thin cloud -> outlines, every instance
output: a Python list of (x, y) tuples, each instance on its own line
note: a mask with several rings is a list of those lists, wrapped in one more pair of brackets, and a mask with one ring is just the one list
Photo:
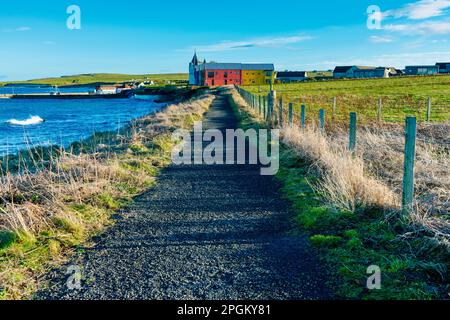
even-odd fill
[(369, 38), (370, 41), (374, 43), (390, 43), (394, 41), (395, 40), (391, 37), (385, 36), (376, 36), (374, 35)]
[(450, 5), (450, 0), (421, 0), (414, 3), (410, 3), (401, 8), (387, 11), (382, 14), (384, 22), (382, 28), (387, 31), (411, 36), (422, 35), (426, 36), (433, 35), (443, 35), (450, 34), (450, 19), (442, 16), (448, 16)]
[(450, 21), (430, 21), (426, 22), (412, 24), (387, 24), (382, 28), (388, 31), (397, 32), (408, 35), (442, 35), (450, 33)]
[(321, 61), (318, 65), (332, 68), (337, 65), (358, 65), (381, 66), (389, 66), (401, 68), (405, 67), (407, 65), (427, 64), (434, 65), (438, 61), (446, 61), (450, 59), (450, 51), (430, 51), (428, 52), (424, 52), (406, 53), (404, 52), (371, 56), (363, 59), (359, 58), (337, 61)]
[(446, 14), (448, 9), (450, 8), (450, 0), (422, 0), (417, 2), (408, 4), (401, 8), (387, 11), (383, 13), (383, 17), (386, 18), (392, 17), (395, 18), (405, 18), (413, 20), (420, 20), (432, 18), (441, 16)]
[(287, 45), (292, 44), (303, 42), (312, 39), (312, 37), (303, 35), (296, 35), (298, 36), (282, 37), (266, 38), (256, 39), (244, 41), (223, 41), (215, 44), (203, 46), (194, 46), (198, 51), (205, 52), (212, 52), (229, 51), (242, 49), (255, 48), (274, 48), (283, 47)]
[(22, 26), (14, 29), (3, 29), (2, 32), (21, 32), (30, 31), (31, 29), (31, 28), (26, 26)]
[(32, 29), (29, 27), (23, 26), (21, 27), (20, 27), (16, 29), (14, 30), (18, 32), (28, 31)]

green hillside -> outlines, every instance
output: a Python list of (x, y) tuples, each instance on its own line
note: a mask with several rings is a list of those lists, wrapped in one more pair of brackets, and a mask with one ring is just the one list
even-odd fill
[(152, 80), (156, 82), (175, 81), (188, 81), (188, 74), (142, 74), (138, 75), (118, 74), (101, 73), (99, 74), (87, 74), (66, 76), (51, 78), (36, 79), (25, 81), (2, 82), (0, 85), (13, 84), (40, 84), (64, 86), (73, 85), (82, 85), (98, 83), (116, 83), (134, 81), (147, 81)]

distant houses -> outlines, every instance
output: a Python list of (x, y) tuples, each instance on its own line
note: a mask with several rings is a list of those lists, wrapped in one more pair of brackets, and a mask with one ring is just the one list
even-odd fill
[(259, 85), (268, 84), (273, 81), (275, 68), (273, 64), (255, 64), (233, 63), (219, 63), (213, 62), (207, 63), (206, 61), (200, 62), (196, 53), (189, 65), (189, 84), (195, 86), (211, 86), (211, 87), (227, 85)]
[(276, 75), (276, 82), (283, 83), (292, 83), (304, 81), (308, 78), (308, 73), (303, 71), (285, 71), (281, 72), (277, 72)]
[(117, 86), (113, 86), (101, 85), (96, 88), (96, 94), (100, 94), (104, 95), (115, 94), (117, 93)]
[(135, 85), (125, 84), (118, 84), (114, 85), (100, 85), (96, 87), (95, 93), (99, 95), (105, 95), (118, 94), (129, 91), (136, 88), (136, 86)]
[(411, 76), (420, 76), (431, 75), (435, 75), (439, 74), (439, 67), (436, 63), (436, 65), (426, 65), (410, 66), (406, 66), (405, 69), (405, 74)]
[(381, 67), (359, 66), (337, 66), (333, 72), (333, 78), (338, 79), (342, 79), (346, 78), (350, 79), (354, 78), (358, 79), (359, 78), (389, 78), (394, 76), (398, 76), (402, 74), (402, 72), (392, 67)]
[(450, 72), (450, 62), (441, 62), (436, 64), (439, 68), (439, 73), (442, 74), (449, 74)]
[(206, 86), (241, 85), (262, 85), (271, 83), (272, 81), (278, 83), (291, 83), (307, 81), (321, 81), (333, 79), (365, 79), (388, 78), (402, 76), (422, 76), (444, 74), (450, 74), (450, 62), (439, 62), (434, 65), (426, 65), (408, 66), (403, 70), (392, 67), (377, 66), (379, 67), (352, 65), (335, 67), (333, 71), (323, 72), (290, 71), (288, 70), (275, 72), (274, 64), (221, 63), (211, 62), (207, 63), (204, 59), (202, 63), (198, 58), (196, 53), (189, 65), (189, 84), (195, 86)]

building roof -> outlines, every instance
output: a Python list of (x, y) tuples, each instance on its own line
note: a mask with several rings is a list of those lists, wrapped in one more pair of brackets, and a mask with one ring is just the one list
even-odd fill
[(355, 66), (357, 69), (362, 70), (373, 70), (377, 69), (376, 67), (368, 66)]
[(416, 65), (412, 66), (407, 66), (404, 68), (436, 68), (439, 66), (435, 65)]
[(242, 64), (242, 70), (258, 70), (271, 71), (275, 71), (274, 64)]
[(335, 66), (334, 73), (345, 73), (350, 70), (350, 69), (354, 67), (352, 66), (337, 66), (336, 68)]
[(435, 64), (437, 65), (436, 66), (442, 67), (446, 67), (450, 65), (450, 62), (439, 62)]
[(117, 86), (109, 85), (99, 85), (101, 86), (97, 86), (97, 90), (116, 90), (117, 88)]
[(241, 64), (239, 63), (207, 63), (203, 65), (205, 69), (214, 70), (240, 70), (241, 68)]
[(272, 64), (252, 64), (230, 63), (206, 63), (202, 66), (206, 69), (213, 70), (261, 70), (274, 71), (274, 65)]
[(198, 65), (198, 58), (196, 53), (195, 51), (194, 56), (191, 62), (191, 63), (195, 65)]
[(302, 71), (284, 71), (282, 72), (277, 72), (277, 78), (286, 77), (301, 77), (303, 78), (307, 76), (307, 73)]

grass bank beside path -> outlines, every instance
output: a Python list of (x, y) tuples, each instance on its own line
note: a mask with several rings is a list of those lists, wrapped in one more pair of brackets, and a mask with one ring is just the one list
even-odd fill
[(51, 153), (44, 159), (36, 152), (21, 168), (20, 173), (3, 172), (0, 178), (0, 299), (22, 299), (28, 297), (41, 287), (41, 277), (52, 268), (65, 262), (80, 244), (88, 245), (89, 239), (114, 223), (114, 213), (128, 204), (136, 196), (154, 185), (159, 171), (170, 163), (173, 144), (171, 133), (178, 128), (191, 129), (195, 121), (200, 120), (213, 102), (214, 96), (203, 90), (189, 100), (168, 106), (159, 112), (133, 121), (127, 130), (115, 135), (109, 133), (95, 135), (88, 146), (74, 144), (70, 150), (59, 150), (55, 154)]
[[(448, 242), (448, 220), (437, 211), (434, 216), (429, 213), (418, 219), (419, 214), (404, 218), (399, 214), (397, 193), (386, 182), (364, 169), (363, 162), (371, 159), (352, 158), (339, 148), (334, 148), (325, 136), (311, 129), (300, 133), (298, 128), (282, 127), (281, 132), (282, 143), (281, 148), (279, 178), (284, 185), (283, 192), (297, 214), (293, 222), (294, 227), (309, 232), (311, 243), (320, 249), (323, 261), (334, 275), (333, 286), (336, 290), (336, 294), (345, 299), (448, 299), (450, 290), (449, 270), (450, 262)], [(231, 98), (244, 128), (262, 128), (267, 127), (265, 122), (254, 109), (250, 108), (236, 91), (232, 90)], [(381, 290), (367, 290), (368, 267), (374, 265), (381, 268)], [(439, 184), (440, 190), (448, 187), (444, 181)], [(384, 157), (384, 161), (388, 161), (391, 153), (387, 152)], [(439, 231), (435, 233), (431, 227), (434, 223)]]

